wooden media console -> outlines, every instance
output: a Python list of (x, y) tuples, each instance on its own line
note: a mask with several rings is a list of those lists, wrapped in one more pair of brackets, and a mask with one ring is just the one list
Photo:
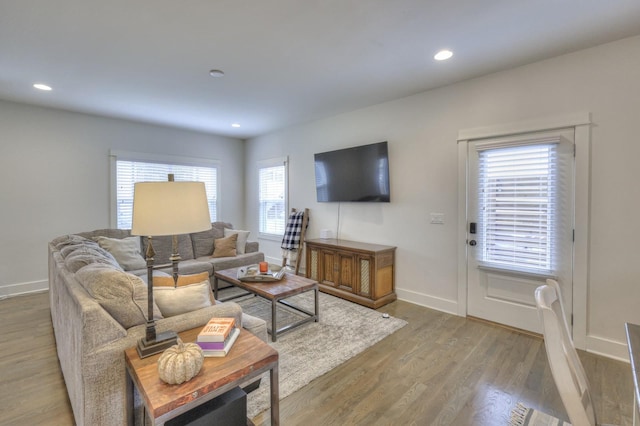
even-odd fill
[(395, 247), (336, 239), (315, 239), (306, 241), (306, 277), (318, 281), (320, 291), (337, 296), (374, 309), (396, 300), (394, 276), (395, 272)]

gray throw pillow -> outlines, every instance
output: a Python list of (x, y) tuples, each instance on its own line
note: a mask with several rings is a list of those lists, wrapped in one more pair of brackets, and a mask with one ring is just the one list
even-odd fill
[(79, 250), (86, 250), (90, 249), (93, 250), (97, 250), (107, 252), (103, 249), (95, 242), (90, 240), (85, 240), (84, 242), (65, 245), (60, 248), (60, 253), (64, 259), (71, 254)]
[(143, 269), (147, 267), (145, 259), (142, 256), (140, 246), (140, 241), (139, 237), (127, 237), (122, 239), (101, 236), (93, 238), (100, 246), (112, 254), (122, 268), (126, 271)]
[(108, 257), (94, 254), (89, 254), (83, 253), (73, 252), (64, 259), (65, 266), (72, 272), (76, 272), (83, 267), (91, 264), (98, 263), (108, 265), (114, 269), (123, 270), (120, 266), (112, 256)]
[(56, 238), (51, 242), (53, 246), (60, 250), (61, 249), (66, 246), (69, 245), (82, 244), (80, 243), (90, 240), (78, 235), (71, 234), (62, 236)]
[[(76, 274), (76, 278), (92, 297), (119, 323), (126, 329), (146, 322), (147, 316), (147, 302), (148, 298), (147, 285), (138, 277), (126, 272), (112, 269), (104, 265), (92, 264), (80, 269)], [(163, 318), (157, 306), (154, 301), (153, 311), (155, 320)]]

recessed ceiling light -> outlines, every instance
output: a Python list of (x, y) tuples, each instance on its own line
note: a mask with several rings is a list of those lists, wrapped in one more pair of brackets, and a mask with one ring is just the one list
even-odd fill
[(242, 126), (238, 123), (234, 123), (230, 125), (235, 128), (239, 128)]
[(209, 72), (210, 76), (217, 78), (223, 77), (225, 75), (223, 71), (218, 69), (211, 69)]
[(34, 84), (33, 83), (33, 87), (40, 90), (46, 91), (50, 91), (53, 89), (49, 86), (44, 84), (38, 83)]
[(434, 57), (434, 59), (439, 61), (446, 60), (452, 57), (454, 53), (448, 50), (440, 50)]

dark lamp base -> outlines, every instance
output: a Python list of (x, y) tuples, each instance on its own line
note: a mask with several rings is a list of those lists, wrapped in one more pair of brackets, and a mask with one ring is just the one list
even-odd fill
[(157, 333), (155, 341), (148, 341), (144, 338), (140, 339), (137, 346), (137, 352), (141, 359), (161, 352), (178, 343), (177, 342), (177, 334), (173, 331), (168, 331), (161, 333)]

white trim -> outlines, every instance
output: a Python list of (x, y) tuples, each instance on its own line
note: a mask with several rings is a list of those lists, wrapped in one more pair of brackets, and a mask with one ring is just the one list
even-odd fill
[(466, 142), (473, 140), (498, 137), (533, 132), (558, 129), (583, 125), (589, 125), (591, 121), (590, 113), (586, 112), (579, 112), (581, 113), (569, 114), (561, 116), (545, 117), (529, 120), (497, 125), (458, 130), (458, 142)]
[[(590, 135), (591, 117), (589, 112), (581, 112), (562, 116), (548, 117), (506, 124), (459, 130), (458, 135), (458, 294), (458, 315), (466, 317), (467, 305), (467, 244), (466, 240), (467, 230), (467, 190), (468, 144), (473, 140), (574, 127), (574, 141), (576, 148), (575, 164), (574, 215), (575, 241), (574, 246), (573, 294), (573, 338), (575, 346), (580, 349), (597, 350), (596, 345), (591, 345), (599, 341), (587, 336), (588, 312), (587, 314), (589, 279), (588, 271), (589, 251), (590, 172)], [(618, 354), (619, 350), (608, 350), (602, 353)]]
[(0, 300), (10, 297), (22, 295), (26, 294), (37, 293), (49, 290), (48, 280), (38, 280), (40, 281), (25, 282), (23, 283), (11, 284), (0, 287)]
[(586, 337), (588, 347), (587, 351), (599, 355), (629, 363), (629, 351), (626, 342), (620, 342), (597, 336), (590, 335)]
[(216, 200), (216, 217), (219, 221), (222, 202), (221, 197), (221, 188), (224, 183), (222, 162), (216, 159), (189, 157), (150, 153), (146, 153), (118, 150), (110, 150), (109, 155), (109, 165), (110, 173), (109, 182), (110, 186), (109, 191), (109, 219), (111, 228), (117, 228), (117, 160), (147, 162), (188, 166), (216, 167), (217, 171)]
[[(285, 169), (285, 183), (284, 181), (285, 189), (284, 191), (285, 195), (285, 204), (284, 209), (286, 217), (288, 219), (289, 211), (289, 161), (288, 156), (284, 156), (261, 160), (256, 161), (256, 169), (258, 177), (258, 187), (260, 184), (260, 169), (265, 168), (283, 165)], [(284, 228), (283, 230), (283, 234), (273, 234), (260, 232), (259, 213), (258, 214), (258, 222), (257, 226), (258, 232), (258, 238), (273, 241), (281, 242), (284, 234)], [(260, 199), (259, 201), (260, 194), (258, 188), (258, 198), (257, 202), (259, 207)], [(285, 219), (285, 229), (287, 220)]]
[(464, 141), (458, 144), (458, 231), (457, 235), (458, 245), (457, 251), (458, 255), (458, 292), (457, 315), (466, 317), (467, 307), (467, 268), (468, 264), (467, 259), (467, 241), (466, 237), (467, 233), (467, 197), (468, 159), (468, 141)]
[(573, 290), (573, 313), (574, 317), (573, 338), (575, 346), (581, 349), (587, 349), (588, 304), (589, 272), (589, 254), (590, 240), (589, 231), (590, 227), (589, 220), (589, 214), (591, 210), (590, 199), (590, 189), (591, 185), (590, 176), (590, 150), (591, 128), (589, 124), (575, 126), (574, 141), (576, 148), (575, 154), (574, 201), (574, 226), (575, 232), (574, 253)]
[(454, 315), (457, 315), (459, 303), (455, 301), (441, 298), (409, 290), (405, 290), (400, 288), (396, 288), (396, 291), (398, 299), (439, 311)]
[(264, 240), (277, 242), (281, 242), (283, 238), (283, 235), (274, 234), (270, 234), (258, 232), (258, 239), (260, 240)]
[(116, 150), (110, 150), (110, 156), (114, 156), (121, 160), (162, 163), (169, 164), (176, 164), (192, 166), (220, 166), (220, 160), (207, 158), (179, 156), (151, 153), (145, 153), (128, 151)]

